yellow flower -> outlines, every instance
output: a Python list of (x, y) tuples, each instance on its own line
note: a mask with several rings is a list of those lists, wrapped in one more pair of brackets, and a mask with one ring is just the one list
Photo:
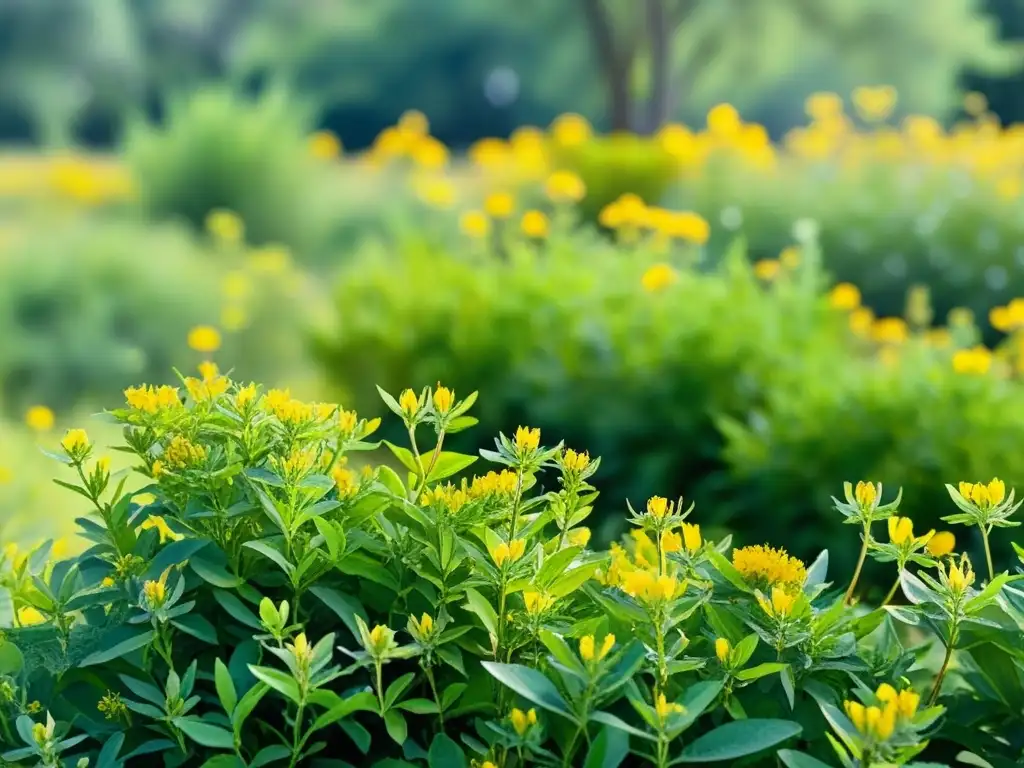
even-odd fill
[(489, 235), (491, 228), (490, 220), (484, 212), (475, 210), (465, 212), (460, 218), (460, 229), (467, 236), (475, 238), (484, 238)]
[(175, 435), (164, 451), (163, 460), (165, 464), (173, 469), (186, 469), (203, 463), (207, 456), (205, 447), (193, 443), (181, 435)]
[(518, 426), (515, 436), (515, 443), (516, 447), (520, 453), (531, 453), (539, 448), (540, 440), (540, 429)]
[(188, 346), (193, 350), (204, 353), (211, 353), (217, 351), (221, 345), (221, 336), (218, 330), (211, 326), (201, 325), (192, 328), (189, 332), (187, 338)]
[(896, 690), (892, 686), (887, 683), (883, 683), (876, 690), (875, 695), (878, 700), (884, 704), (886, 704), (896, 699), (898, 695)]
[(525, 552), (525, 547), (526, 543), (524, 539), (515, 539), (508, 543), (502, 542), (490, 550), (491, 558), (499, 568), (503, 567), (506, 562), (510, 563), (514, 563), (521, 559)]
[(549, 224), (547, 216), (542, 212), (538, 210), (528, 210), (523, 215), (520, 224), (521, 230), (525, 236), (537, 239), (542, 239), (547, 237), (549, 233)]
[(753, 266), (754, 273), (760, 280), (771, 281), (779, 274), (781, 267), (779, 260), (769, 259), (763, 259), (756, 262)]
[(742, 124), (738, 111), (731, 104), (718, 104), (709, 110), (706, 120), (708, 131), (719, 139), (732, 139), (739, 133)]
[(963, 482), (959, 483), (959, 491), (962, 496), (979, 508), (986, 509), (999, 505), (1005, 498), (1005, 484), (1000, 479), (996, 478), (987, 484), (983, 483), (969, 483)]
[(166, 585), (163, 579), (155, 581), (151, 580), (146, 581), (143, 586), (143, 593), (148, 605), (152, 608), (157, 608), (161, 606), (166, 599)]
[(877, 488), (874, 483), (867, 481), (858, 481), (855, 490), (854, 498), (862, 508), (868, 508), (873, 507), (877, 499)]
[(294, 638), (293, 643), (284, 646), (291, 651), (295, 657), (300, 663), (309, 661), (312, 656), (312, 646), (310, 646), (305, 633), (301, 633)]
[(911, 518), (893, 516), (888, 519), (888, 529), (890, 541), (897, 546), (901, 546), (913, 540), (913, 526)]
[(804, 563), (800, 560), (791, 556), (784, 549), (776, 549), (769, 546), (756, 545), (733, 550), (732, 563), (747, 582), (764, 587), (782, 586), (793, 589), (801, 587), (806, 579), (806, 571)]
[(25, 414), (25, 422), (28, 427), (34, 431), (43, 432), (47, 431), (53, 428), (55, 421), (55, 417), (53, 411), (49, 408), (43, 405), (36, 405), (29, 408)]
[(181, 406), (181, 400), (177, 388), (164, 385), (157, 388), (150, 386), (132, 387), (124, 391), (127, 404), (132, 408), (149, 413), (155, 413), (163, 409)]
[(341, 143), (336, 135), (330, 131), (326, 130), (320, 130), (311, 135), (309, 141), (309, 150), (311, 155), (318, 160), (332, 160), (338, 157), (341, 152)]
[(205, 222), (207, 231), (217, 240), (226, 244), (236, 244), (242, 241), (244, 234), (244, 223), (238, 215), (230, 211), (221, 209), (212, 211), (208, 214)]
[(369, 650), (378, 654), (382, 653), (388, 648), (394, 636), (394, 632), (386, 626), (377, 624), (369, 633), (369, 637), (371, 648)]
[(927, 550), (933, 557), (941, 557), (949, 554), (954, 551), (956, 544), (955, 535), (948, 531), (940, 531), (930, 538), (927, 544)]
[(585, 118), (577, 114), (563, 114), (556, 118), (551, 126), (551, 132), (557, 144), (568, 147), (581, 145), (590, 139), (592, 131), (590, 124)]
[(532, 615), (540, 615), (549, 609), (555, 603), (555, 598), (549, 595), (533, 590), (526, 590), (523, 595), (526, 611)]
[(699, 245), (705, 245), (710, 236), (710, 226), (705, 218), (692, 211), (666, 211), (664, 216), (659, 221), (659, 231), (665, 236)]
[(578, 452), (572, 449), (567, 449), (563, 454), (561, 458), (562, 467), (566, 472), (579, 473), (585, 471), (590, 464), (590, 458), (588, 452)]
[(593, 635), (586, 635), (579, 640), (579, 651), (581, 659), (586, 662), (591, 662), (595, 657), (595, 639)]
[(849, 318), (849, 326), (851, 331), (856, 335), (862, 337), (868, 336), (874, 324), (874, 315), (872, 311), (865, 307), (858, 307), (851, 312)]
[(758, 602), (764, 612), (770, 616), (777, 618), (789, 616), (791, 614), (797, 598), (796, 595), (787, 592), (779, 587), (773, 587), (770, 601), (761, 594), (757, 595)]
[(679, 534), (666, 530), (662, 533), (661, 540), (661, 548), (664, 553), (671, 553), (681, 551), (683, 547), (683, 539)]
[(515, 208), (515, 201), (511, 194), (504, 192), (497, 192), (489, 195), (485, 198), (484, 205), (484, 211), (491, 217), (495, 219), (506, 219), (511, 216)]
[(46, 622), (46, 617), (35, 607), (26, 605), (18, 609), (17, 614), (17, 618), (19, 626), (26, 627), (40, 624)]
[(914, 717), (917, 711), (920, 701), (920, 695), (910, 689), (906, 689), (899, 692), (896, 702), (897, 711), (900, 716), (908, 719)]
[(291, 262), (291, 255), (286, 247), (279, 245), (268, 245), (250, 252), (248, 260), (253, 269), (266, 274), (279, 275), (287, 271)]
[(855, 88), (852, 94), (853, 103), (859, 115), (866, 121), (875, 122), (886, 119), (892, 112), (896, 104), (897, 98), (897, 93), (894, 87), (887, 85), (880, 86), (866, 86)]
[(430, 615), (424, 612), (419, 620), (412, 616), (412, 622), (416, 630), (420, 635), (425, 637), (430, 635), (433, 631), (434, 625), (434, 621)]
[(961, 374), (985, 375), (990, 370), (993, 359), (991, 351), (983, 345), (977, 345), (973, 348), (956, 350), (952, 359), (952, 365), (955, 372)]
[(447, 179), (431, 177), (417, 180), (415, 184), (416, 193), (420, 200), (430, 206), (441, 209), (451, 208), (456, 203), (456, 187)]
[(672, 284), (678, 279), (678, 273), (671, 265), (664, 263), (658, 263), (648, 268), (643, 274), (641, 278), (641, 284), (644, 290), (651, 293), (660, 291)]
[(182, 539), (183, 535), (175, 533), (169, 526), (164, 518), (158, 515), (150, 515), (139, 527), (140, 530), (154, 529), (158, 531), (160, 544), (169, 541), (177, 541)]
[(907, 340), (909, 333), (906, 321), (898, 317), (888, 317), (879, 319), (871, 326), (871, 335), (876, 342), (887, 344), (901, 344)]
[(419, 401), (412, 389), (406, 389), (400, 394), (399, 401), (399, 405), (403, 412), (407, 417), (411, 417), (419, 410)]
[(569, 532), (568, 539), (570, 546), (586, 546), (591, 537), (591, 532), (589, 528), (585, 527), (580, 527)]
[(606, 634), (602, 642), (601, 648), (598, 652), (598, 659), (602, 660), (610, 653), (614, 646), (616, 639), (614, 634)]
[(521, 738), (527, 733), (531, 726), (537, 722), (536, 711), (532, 708), (527, 712), (514, 708), (510, 714), (510, 720), (515, 731)]
[(127, 708), (122, 699), (120, 694), (108, 690), (100, 700), (97, 705), (97, 710), (104, 714), (105, 719), (110, 720), (114, 720), (127, 715)]
[(571, 171), (561, 170), (553, 173), (549, 176), (545, 185), (545, 192), (549, 199), (556, 203), (576, 203), (586, 195), (586, 186), (580, 177)]
[(817, 92), (807, 97), (804, 104), (807, 115), (816, 121), (826, 121), (836, 117), (842, 113), (843, 109), (842, 99), (838, 94), (830, 92)]
[(656, 496), (650, 498), (647, 503), (647, 514), (656, 519), (662, 519), (671, 513), (671, 506), (667, 500), (662, 497)]
[(447, 414), (450, 410), (454, 401), (454, 394), (451, 389), (441, 386), (439, 382), (437, 388), (434, 390), (432, 399), (435, 410), (442, 415)]
[(829, 302), (832, 307), (839, 310), (851, 311), (859, 307), (861, 302), (861, 294), (858, 288), (851, 283), (840, 283), (833, 287), (829, 294)]
[(955, 593), (962, 593), (974, 582), (975, 577), (969, 561), (964, 557), (961, 561), (960, 565), (950, 562), (948, 570), (947, 579), (948, 585)]
[(683, 540), (687, 550), (692, 553), (700, 549), (702, 545), (702, 539), (699, 524), (682, 523)]
[(47, 727), (41, 723), (37, 723), (33, 725), (32, 732), (33, 738), (37, 745), (41, 746), (45, 744), (49, 741), (49, 733)]
[(86, 431), (82, 429), (72, 429), (67, 431), (61, 442), (62, 447), (69, 456), (77, 457), (87, 452), (90, 446), (90, 442)]
[(683, 706), (677, 703), (672, 703), (668, 702), (664, 694), (659, 694), (655, 706), (655, 710), (659, 719), (663, 722), (668, 719), (672, 714), (682, 714), (685, 710)]
[(338, 495), (342, 499), (349, 498), (357, 492), (359, 485), (357, 473), (347, 467), (341, 466), (335, 466), (331, 472), (331, 476), (335, 483)]
[(731, 645), (727, 639), (719, 636), (715, 641), (715, 652), (717, 658), (721, 664), (725, 664), (727, 661), (731, 652)]

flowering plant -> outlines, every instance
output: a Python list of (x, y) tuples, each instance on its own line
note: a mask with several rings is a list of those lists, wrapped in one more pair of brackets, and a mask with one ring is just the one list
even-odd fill
[[(1023, 757), (1024, 599), (1017, 576), (999, 572), (979, 581), (966, 557), (933, 546), (939, 535), (917, 538), (872, 483), (849, 488), (839, 511), (864, 527), (863, 549), (898, 567), (897, 589), (910, 603), (871, 607), (858, 603), (856, 585), (829, 581), (827, 550), (807, 565), (781, 548), (706, 540), (694, 505), (655, 496), (628, 511), (633, 533), (606, 551), (592, 547), (587, 521), (598, 499), (590, 480), (600, 463), (583, 450), (545, 440), (539, 428), (520, 427), (479, 454), (496, 468), (466, 476), (479, 457), (445, 450), (446, 436), (473, 426), (476, 392), (464, 397), (441, 385), (380, 396), (406, 430), (405, 444), (370, 442), (380, 423), (334, 404), (300, 402), (284, 391), (237, 384), (206, 363), (199, 377), (183, 377), (181, 387), (138, 387), (126, 391), (126, 406), (111, 412), (148, 486), (130, 493), (83, 430), (69, 431), (54, 457), (66, 466), (58, 482), (88, 499), (94, 510), (78, 521), (89, 548), (73, 559), (54, 562), (47, 546), (29, 554), (7, 551), (0, 565), (0, 738), (5, 762), (23, 765), (115, 768), (158, 756), (168, 766), (353, 765), (504, 768), (689, 763), (879, 766), (968, 756), (974, 765), (1010, 766)], [(890, 544), (872, 539), (872, 522), (889, 520)], [(393, 462), (358, 460), (385, 445)], [(984, 519), (1005, 521), (1013, 511), (1007, 505)], [(933, 663), (929, 648), (939, 643), (942, 663)]]

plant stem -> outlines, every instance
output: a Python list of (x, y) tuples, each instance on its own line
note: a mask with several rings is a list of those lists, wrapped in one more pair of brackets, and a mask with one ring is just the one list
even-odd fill
[(428, 664), (424, 668), (433, 696), (438, 708), (439, 725), (441, 733), (445, 733), (444, 719), (441, 700), (437, 689), (432, 669)]
[(900, 579), (898, 575), (896, 580), (882, 602), (882, 606), (888, 605), (895, 595), (900, 585)]
[(293, 727), (293, 737), (292, 754), (289, 766), (292, 768), (297, 765), (302, 746), (301, 739), (301, 728), (302, 718), (304, 711), (304, 705), (301, 701), (298, 706)]
[(864, 523), (863, 544), (852, 580), (846, 593), (844, 599), (844, 604), (849, 605), (851, 601), (864, 564), (871, 539), (870, 532), (870, 523)]
[(982, 534), (984, 548), (989, 574), (989, 581), (994, 580), (994, 573), (993, 562), (990, 548), (989, 537), (991, 526), (987, 527), (983, 525), (979, 526)]
[(937, 699), (950, 662), (955, 641), (955, 633), (952, 633), (949, 642), (947, 643), (945, 656), (941, 667), (928, 700), (928, 706), (932, 706)]
[(383, 717), (385, 713), (384, 694), (382, 680), (382, 663), (378, 660), (375, 665), (376, 667), (376, 684), (381, 717)]

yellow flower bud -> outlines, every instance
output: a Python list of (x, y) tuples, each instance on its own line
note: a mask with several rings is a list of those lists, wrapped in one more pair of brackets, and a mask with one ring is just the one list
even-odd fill
[(522, 453), (530, 453), (538, 449), (540, 442), (540, 429), (521, 426), (517, 428), (515, 436), (515, 444), (518, 450)]
[(647, 503), (647, 513), (652, 517), (658, 519), (664, 518), (670, 512), (670, 506), (667, 500), (662, 497), (655, 496), (649, 499)]
[(920, 695), (909, 688), (900, 692), (896, 701), (896, 707), (900, 716), (906, 718), (911, 718), (916, 714), (920, 701)]
[(603, 660), (611, 651), (614, 647), (616, 638), (614, 634), (608, 634), (604, 637), (598, 656), (598, 660)]
[(956, 544), (955, 535), (948, 531), (940, 531), (931, 537), (927, 544), (927, 550), (933, 557), (939, 557), (947, 555), (954, 551)]
[(901, 546), (913, 540), (913, 532), (912, 521), (907, 517), (888, 517), (888, 529), (890, 541), (897, 546)]
[(877, 488), (872, 482), (858, 481), (855, 491), (855, 500), (864, 508), (872, 507), (875, 503), (877, 498)]
[(727, 661), (731, 652), (731, 645), (727, 639), (722, 637), (720, 637), (715, 639), (715, 653), (720, 663), (725, 664)]
[(666, 530), (661, 537), (661, 545), (663, 553), (671, 553), (681, 551), (683, 546), (683, 538), (677, 533)]
[(33, 738), (37, 745), (42, 746), (47, 742), (49, 737), (46, 726), (40, 722), (33, 725), (32, 732)]
[(399, 405), (403, 412), (408, 417), (412, 417), (417, 411), (419, 407), (418, 399), (415, 393), (410, 389), (406, 389), (400, 394), (399, 401)]
[(454, 393), (450, 390), (439, 383), (433, 394), (433, 404), (435, 409), (439, 414), (444, 415), (450, 411), (454, 401)]
[(877, 699), (881, 702), (885, 704), (896, 699), (898, 695), (895, 689), (887, 683), (883, 683), (878, 688), (875, 694)]
[[(520, 737), (524, 736), (531, 726), (530, 715), (517, 708), (512, 710), (510, 716), (510, 720), (515, 731)], [(534, 720), (536, 722), (536, 716), (532, 709)]]
[(579, 640), (579, 652), (583, 661), (588, 662), (592, 661), (595, 657), (595, 639), (593, 635), (586, 635)]
[(682, 523), (683, 539), (687, 550), (691, 553), (695, 552), (701, 548), (702, 544), (702, 539), (699, 524)]
[(585, 470), (590, 464), (590, 458), (588, 452), (577, 452), (572, 449), (567, 449), (562, 456), (562, 467), (567, 472), (579, 473)]
[(90, 442), (86, 431), (82, 429), (70, 429), (65, 435), (61, 443), (66, 453), (70, 456), (75, 457), (85, 453), (90, 448)]
[(863, 734), (865, 731), (865, 720), (866, 718), (864, 705), (858, 702), (848, 700), (844, 702), (844, 709), (847, 715), (857, 730)]
[(685, 710), (679, 703), (672, 703), (668, 702), (664, 694), (659, 694), (655, 704), (655, 709), (659, 719), (663, 721), (674, 714), (682, 714)]

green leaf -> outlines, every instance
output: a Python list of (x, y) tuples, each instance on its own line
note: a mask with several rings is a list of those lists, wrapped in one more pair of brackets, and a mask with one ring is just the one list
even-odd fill
[(465, 754), (461, 747), (454, 740), (442, 733), (438, 733), (432, 740), (428, 753), (428, 768), (466, 768), (467, 762)]
[(832, 768), (827, 764), (808, 754), (794, 750), (784, 749), (777, 752), (777, 756), (787, 768)]
[(429, 714), (437, 714), (439, 710), (436, 702), (429, 699), (421, 698), (409, 698), (397, 704), (397, 708), (416, 714), (424, 715)]
[(410, 672), (403, 675), (391, 683), (386, 689), (384, 699), (384, 705), (385, 709), (389, 709), (396, 702), (412, 683), (415, 678), (415, 673)]
[(707, 680), (695, 684), (686, 689), (679, 703), (683, 706), (685, 711), (681, 717), (680, 730), (686, 729), (696, 721), (700, 716), (716, 699), (723, 686), (723, 680)]
[(210, 758), (203, 763), (201, 768), (246, 768), (245, 763), (235, 755), (231, 754), (221, 754)]
[(238, 701), (237, 693), (229, 671), (227, 667), (222, 660), (218, 658), (215, 662), (215, 673), (214, 677), (216, 690), (220, 701), (227, 715), (230, 717)]
[(0, 640), (0, 675), (4, 675), (13, 677), (18, 675), (24, 665), (24, 657), (18, 646), (9, 640)]
[(109, 648), (105, 648), (88, 655), (78, 663), (79, 668), (104, 663), (120, 657), (146, 646), (153, 640), (155, 633), (151, 630), (147, 630), (119, 642)]
[(603, 724), (619, 730), (625, 733), (651, 741), (656, 741), (656, 737), (631, 725), (612, 713), (600, 711), (590, 713), (590, 721)]
[(617, 768), (629, 754), (629, 737), (624, 731), (606, 725), (594, 740), (589, 750), (583, 768)]
[(243, 695), (234, 708), (231, 717), (232, 724), (236, 733), (240, 733), (242, 727), (245, 721), (268, 691), (269, 687), (263, 683), (257, 683)]
[(226, 589), (237, 587), (242, 581), (239, 577), (232, 575), (226, 568), (227, 558), (223, 553), (208, 547), (189, 559), (189, 566), (198, 576), (211, 585)]
[(744, 681), (751, 681), (786, 669), (789, 665), (785, 663), (775, 662), (766, 662), (747, 669), (742, 670), (735, 674), (737, 679)]
[(939, 596), (924, 583), (921, 579), (914, 575), (907, 569), (903, 569), (900, 574), (900, 580), (903, 591), (907, 598), (912, 604), (917, 605), (924, 603), (935, 603), (939, 602)]
[(204, 617), (198, 614), (191, 614), (171, 621), (174, 626), (183, 631), (207, 643), (216, 645), (218, 641), (217, 638), (216, 630), (212, 623)]
[(418, 476), (422, 470), (418, 465), (415, 457), (412, 452), (405, 448), (396, 445), (386, 440), (382, 441), (401, 463), (404, 467)]
[(194, 718), (186, 717), (178, 717), (171, 722), (191, 739), (202, 746), (223, 749), (234, 749), (234, 734), (230, 731)]
[(725, 556), (713, 549), (708, 548), (706, 552), (709, 560), (714, 567), (728, 582), (741, 591), (748, 593), (752, 591), (745, 581), (740, 573)]
[(492, 662), (482, 662), (482, 666), (495, 678), (521, 696), (536, 705), (576, 722), (576, 718), (570, 711), (568, 706), (552, 682), (539, 671), (517, 664), (507, 664)]
[(270, 543), (266, 540), (245, 541), (244, 546), (258, 552), (274, 562), (290, 577), (295, 571), (295, 566), (287, 561), (284, 555)]
[(388, 710), (384, 717), (386, 729), (389, 735), (397, 744), (402, 745), (406, 741), (408, 730), (407, 723), (404, 716), (396, 710)]
[(478, 617), (491, 635), (496, 636), (497, 632), (498, 617), (494, 608), (478, 591), (472, 588), (467, 588), (465, 591), (467, 602), (464, 607)]
[(806, 572), (805, 589), (809, 589), (824, 583), (827, 577), (829, 558), (828, 549), (822, 551), (811, 565)]
[(362, 605), (353, 597), (325, 586), (314, 586), (309, 590), (341, 619), (354, 638), (359, 638), (359, 632), (355, 617), (359, 616), (364, 622), (368, 621), (368, 617)]
[(798, 722), (773, 719), (748, 719), (727, 723), (699, 737), (684, 748), (680, 756), (670, 764), (701, 762), (712, 762), (732, 760), (762, 751), (798, 735), (804, 730)]
[(291, 757), (291, 751), (288, 747), (278, 744), (266, 747), (260, 750), (253, 758), (249, 764), (248, 768), (259, 768), (272, 762), (286, 760)]
[(213, 590), (213, 596), (218, 603), (230, 616), (240, 623), (254, 629), (262, 630), (262, 626), (260, 620), (237, 596), (232, 593), (222, 589)]
[(277, 669), (252, 665), (248, 665), (250, 671), (256, 678), (298, 704), (301, 699), (300, 691), (296, 682), (291, 676)]
[(751, 633), (736, 644), (731, 654), (733, 662), (737, 667), (741, 667), (747, 663), (755, 651), (759, 641), (757, 633)]
[(478, 460), (477, 456), (468, 455), (452, 452), (442, 451), (439, 455), (437, 460), (433, 468), (427, 478), (427, 482), (435, 482), (449, 477), (458, 473), (470, 466)]
[(357, 711), (364, 711), (377, 712), (379, 705), (374, 695), (366, 690), (341, 701), (319, 716), (314, 723), (314, 730), (320, 730), (346, 717), (350, 714)]
[(964, 607), (965, 611), (970, 614), (981, 609), (994, 600), (1005, 585), (1010, 582), (1012, 577), (1008, 574), (1003, 573), (998, 575), (982, 589), (980, 593), (968, 601)]

